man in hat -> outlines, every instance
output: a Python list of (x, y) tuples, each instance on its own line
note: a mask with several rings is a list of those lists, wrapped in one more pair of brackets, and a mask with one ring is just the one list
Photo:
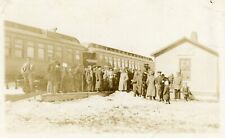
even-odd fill
[(102, 75), (102, 71), (101, 66), (100, 66), (96, 67), (96, 69), (95, 76), (96, 74), (95, 82), (96, 80), (95, 84), (95, 88), (98, 93), (101, 89), (102, 83), (102, 78), (103, 80)]
[(87, 85), (87, 89), (89, 92), (93, 91), (93, 71), (91, 66), (88, 66), (88, 67), (87, 71), (85, 75)]
[(55, 58), (52, 58), (51, 57), (50, 62), (47, 69), (47, 81), (48, 79), (47, 86), (47, 92), (49, 93), (53, 93), (54, 91), (52, 90), (54, 90), (53, 86), (55, 74), (56, 59)]
[(161, 71), (156, 72), (158, 73), (158, 75), (155, 79), (155, 84), (157, 93), (161, 102), (162, 98), (161, 100), (162, 97), (162, 90), (163, 92), (162, 86), (162, 82), (163, 78), (161, 74)]
[(24, 64), (21, 69), (21, 73), (23, 76), (24, 80), (23, 89), (25, 93), (28, 93), (33, 91), (33, 72), (34, 68), (32, 62), (31, 64), (31, 59), (29, 58), (27, 58), (27, 60)]
[(154, 101), (156, 96), (155, 85), (155, 81), (153, 80), (155, 80), (154, 76), (154, 72), (152, 71), (150, 71), (146, 82), (147, 84), (147, 95), (146, 93), (147, 97), (150, 97), (150, 100), (154, 99)]

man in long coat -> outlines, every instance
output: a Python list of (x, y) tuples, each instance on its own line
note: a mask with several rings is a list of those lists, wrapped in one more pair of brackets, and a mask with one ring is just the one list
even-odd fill
[(23, 89), (25, 93), (28, 93), (33, 91), (33, 72), (34, 68), (32, 62), (31, 64), (31, 59), (29, 58), (27, 58), (26, 64), (25, 62), (21, 69), (21, 73), (23, 76), (24, 80)]
[(146, 98), (147, 86), (146, 82), (148, 74), (147, 72), (147, 68), (145, 68), (142, 74), (142, 84), (141, 95), (145, 98)]
[(118, 90), (121, 91), (127, 91), (127, 80), (129, 79), (128, 76), (127, 72), (123, 69), (120, 75), (119, 86)]
[(153, 97), (154, 100), (156, 96), (155, 84), (155, 80), (154, 82), (155, 79), (154, 76), (154, 72), (151, 71), (150, 74), (149, 74), (146, 82), (147, 86), (147, 91), (146, 96), (151, 98), (150, 99), (151, 101)]
[(95, 88), (97, 91), (98, 93), (101, 89), (102, 83), (102, 78), (103, 80), (102, 75), (102, 71), (101, 67), (98, 67), (95, 74), (96, 75), (96, 79)]
[(135, 69), (134, 74), (132, 81), (133, 87), (134, 96), (139, 96), (138, 87), (138, 79), (140, 75), (139, 71), (137, 69), (136, 71)]
[(108, 72), (108, 80), (109, 84), (108, 82), (109, 90), (112, 91), (114, 86), (113, 87), (114, 83), (114, 73), (112, 68), (110, 68)]
[(162, 82), (163, 78), (160, 71), (158, 71), (158, 75), (155, 79), (155, 84), (157, 93), (161, 102), (162, 99), (162, 92), (163, 94)]
[(90, 91), (88, 92), (93, 91), (93, 73), (92, 68), (93, 67), (89, 66), (87, 71), (85, 75), (87, 86), (87, 90)]
[(55, 58), (52, 58), (49, 65), (48, 64), (47, 73), (47, 81), (48, 79), (47, 86), (47, 92), (49, 93), (53, 93), (54, 91), (53, 85), (54, 81), (55, 71), (56, 62)]

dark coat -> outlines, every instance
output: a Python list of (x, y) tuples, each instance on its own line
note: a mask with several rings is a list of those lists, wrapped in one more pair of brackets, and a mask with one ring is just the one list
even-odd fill
[(170, 100), (170, 90), (169, 85), (165, 85), (164, 88), (163, 95), (163, 99), (166, 100)]
[(96, 70), (95, 77), (96, 75), (96, 80), (95, 89), (100, 89), (102, 85), (102, 78), (103, 80), (102, 75), (102, 71), (100, 70)]

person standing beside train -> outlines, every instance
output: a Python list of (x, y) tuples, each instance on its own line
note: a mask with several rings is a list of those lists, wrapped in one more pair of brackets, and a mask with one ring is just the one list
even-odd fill
[(158, 95), (160, 102), (162, 99), (162, 93), (163, 91), (162, 86), (162, 82), (163, 78), (161, 74), (161, 71), (158, 71), (158, 75), (155, 79), (155, 83), (156, 91)]
[(108, 82), (109, 86), (108, 84), (109, 89), (107, 90), (112, 91), (113, 90), (114, 78), (113, 73), (114, 75), (113, 70), (112, 68), (109, 68), (108, 75)]
[(119, 87), (118, 90), (121, 91), (127, 91), (127, 81), (129, 78), (128, 79), (128, 74), (125, 69), (122, 69), (121, 71), (119, 83)]
[(80, 91), (81, 91), (81, 87), (82, 81), (81, 83), (82, 79), (82, 74), (83, 74), (81, 69), (81, 65), (78, 65), (72, 69), (73, 81), (73, 91), (77, 92)]
[(154, 72), (152, 71), (150, 71), (148, 76), (147, 79), (146, 84), (147, 82), (147, 90), (146, 97), (149, 97), (151, 101), (153, 98), (155, 100), (156, 95), (155, 86), (155, 81), (153, 80), (155, 80), (154, 76)]
[(27, 58), (27, 60), (23, 65), (21, 69), (21, 73), (23, 76), (24, 80), (23, 89), (25, 93), (29, 93), (33, 91), (33, 73), (34, 67), (32, 63), (31, 64), (31, 59), (29, 58)]
[(138, 87), (138, 78), (140, 74), (138, 70), (135, 70), (134, 73), (133, 79), (131, 80), (133, 87), (134, 96), (137, 97), (135, 96), (139, 96)]
[(54, 77), (55, 73), (54, 74), (56, 63), (55, 65), (55, 60), (56, 59), (52, 58), (51, 57), (50, 62), (47, 69), (47, 81), (48, 79), (47, 86), (47, 92), (49, 93), (53, 93), (54, 89), (53, 87), (54, 79), (55, 75)]
[(55, 94), (59, 92), (61, 77), (61, 67), (60, 62), (56, 60), (55, 63), (53, 73), (54, 71), (53, 75), (54, 74), (53, 78), (54, 76), (53, 81), (53, 94)]
[(85, 75), (87, 86), (87, 88), (88, 92), (92, 92), (93, 90), (93, 71), (91, 66), (88, 66), (88, 67), (87, 71)]
[(147, 87), (146, 80), (147, 82), (148, 70), (149, 69), (145, 68), (144, 69), (142, 73), (142, 83), (141, 96), (144, 96), (142, 97), (146, 98)]
[(100, 66), (98, 67), (97, 68), (95, 73), (96, 77), (96, 78), (95, 82), (96, 80), (95, 87), (95, 88), (98, 93), (101, 89), (102, 85), (102, 78), (103, 80), (102, 75), (102, 71)]

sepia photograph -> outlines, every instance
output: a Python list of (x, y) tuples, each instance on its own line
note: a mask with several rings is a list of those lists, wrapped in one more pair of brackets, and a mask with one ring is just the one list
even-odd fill
[(47, 137), (51, 138), (64, 137), (163, 137), (171, 138), (190, 137), (204, 137), (216, 138), (225, 136), (224, 101), (225, 75), (224, 71), (225, 37), (225, 0), (220, 0), (0, 0), (1, 30), (1, 69), (1, 87), (2, 93), (0, 99), (1, 116), (1, 137), (12, 138), (23, 137)]

